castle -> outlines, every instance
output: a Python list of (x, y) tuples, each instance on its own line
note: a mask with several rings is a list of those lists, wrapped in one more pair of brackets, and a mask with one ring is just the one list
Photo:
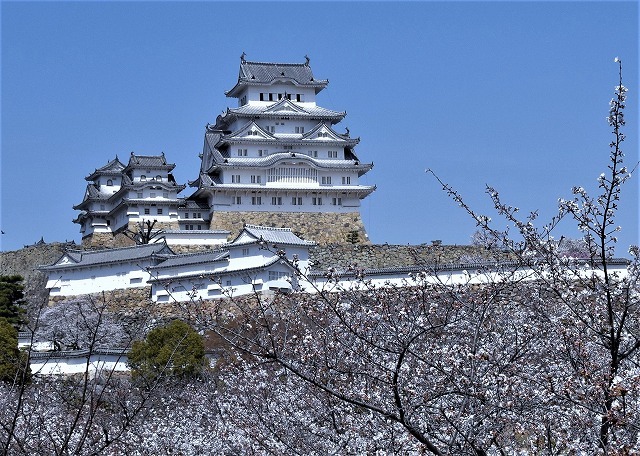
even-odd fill
[(372, 168), (374, 164), (361, 162), (354, 150), (360, 138), (351, 138), (349, 131), (338, 133), (334, 128), (347, 114), (318, 106), (315, 98), (328, 84), (327, 80), (314, 78), (307, 56), (305, 63), (268, 63), (247, 61), (243, 52), (237, 83), (225, 95), (237, 99), (237, 107), (229, 108), (212, 123), (206, 125), (199, 175), (188, 185), (195, 190), (187, 197), (178, 196), (187, 187), (176, 182), (171, 172), (176, 167), (163, 156), (142, 156), (132, 153), (126, 166), (117, 157), (85, 178), (88, 182), (83, 201), (73, 208), (82, 211), (74, 222), (80, 224), (83, 247), (112, 247), (131, 245), (132, 241), (125, 234), (135, 232), (144, 221), (154, 220), (154, 229), (160, 230), (169, 245), (200, 248), (219, 245), (238, 235), (245, 224), (290, 228), (299, 236), (323, 244), (351, 242), (368, 244), (368, 237), (359, 212), (360, 201), (375, 190), (375, 186), (363, 186), (358, 179)]

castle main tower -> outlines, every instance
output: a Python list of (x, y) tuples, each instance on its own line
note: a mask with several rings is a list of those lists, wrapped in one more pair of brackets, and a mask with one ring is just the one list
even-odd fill
[(324, 108), (316, 104), (316, 97), (328, 84), (327, 80), (314, 78), (308, 58), (305, 63), (268, 63), (247, 61), (242, 54), (237, 84), (225, 94), (238, 100), (236, 108), (229, 108), (217, 118), (215, 124), (206, 127), (199, 177), (188, 184), (197, 189), (188, 199), (210, 207), (210, 229), (229, 230), (234, 235), (240, 231), (244, 223), (290, 228), (302, 237), (320, 243), (369, 242), (359, 213), (360, 201), (375, 190), (375, 186), (360, 185), (359, 179), (373, 167), (373, 163), (362, 163), (354, 151), (360, 139), (350, 137), (349, 131), (338, 133), (335, 128), (347, 113)]

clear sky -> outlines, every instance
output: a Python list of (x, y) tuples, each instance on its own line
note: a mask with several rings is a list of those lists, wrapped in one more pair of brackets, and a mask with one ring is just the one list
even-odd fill
[[(616, 55), (623, 59), (625, 83), (629, 88), (625, 150), (628, 164), (638, 161), (638, 2), (175, 2), (1, 2), (2, 73), (1, 248), (8, 251), (39, 241), (81, 240), (72, 205), (82, 202), (86, 175), (118, 155), (125, 163), (131, 151), (144, 155), (164, 153), (177, 166), (174, 173), (180, 184), (197, 178), (205, 124), (236, 102), (223, 94), (236, 83), (242, 51), (251, 61), (302, 62), (308, 54), (315, 77), (331, 81), (317, 101), (321, 106), (349, 113), (337, 129), (362, 138), (356, 150), (361, 160), (376, 164), (363, 183), (377, 185), (377, 191), (365, 200), (360, 211), (373, 243), (418, 244), (438, 239), (447, 244), (468, 244), (475, 225), (441, 190), (435, 180), (424, 172), (428, 167), (461, 192), (473, 206), (484, 212), (489, 207), (484, 184), (495, 186), (506, 200), (526, 212), (539, 208), (542, 221), (554, 213), (559, 197), (570, 197), (573, 184), (592, 189), (607, 164), (610, 129), (605, 120), (617, 77)], [(618, 223), (622, 226), (619, 255), (638, 240), (638, 174), (624, 192)], [(567, 225), (565, 235), (577, 236)]]

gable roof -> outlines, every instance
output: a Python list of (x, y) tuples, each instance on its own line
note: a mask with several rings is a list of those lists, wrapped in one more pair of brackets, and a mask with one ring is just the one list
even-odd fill
[(95, 169), (93, 173), (84, 178), (89, 181), (94, 181), (97, 177), (105, 175), (120, 175), (125, 167), (124, 163), (121, 163), (116, 155), (114, 159), (108, 162), (105, 166)]
[(88, 251), (78, 250), (69, 250), (62, 255), (54, 264), (37, 268), (44, 271), (52, 271), (70, 268), (87, 267), (102, 264), (128, 262), (149, 258), (158, 255), (174, 255), (174, 252), (169, 248), (165, 242), (110, 249), (105, 249)]
[(132, 151), (128, 164), (123, 171), (125, 173), (132, 169), (137, 168), (143, 168), (162, 169), (171, 170), (175, 168), (175, 164), (168, 164), (165, 157), (164, 152), (160, 155), (150, 156), (136, 155)]
[(160, 264), (150, 267), (150, 269), (160, 269), (197, 264), (213, 263), (228, 259), (229, 253), (227, 250), (209, 250), (199, 252), (175, 255), (168, 258)]
[(314, 87), (317, 94), (321, 90), (328, 84), (328, 80), (316, 80), (309, 65), (309, 59), (304, 63), (275, 63), (246, 61), (243, 54), (241, 61), (239, 72), (238, 81), (234, 87), (225, 93), (229, 97), (237, 97), (242, 88), (249, 85), (270, 85), (277, 82), (287, 82), (297, 86)]
[(260, 242), (264, 242), (272, 244), (282, 244), (308, 246), (315, 245), (315, 242), (304, 240), (294, 234), (290, 228), (280, 228), (247, 224), (245, 224), (242, 231), (230, 244), (232, 246)]
[[(248, 104), (235, 108), (228, 108), (222, 115), (218, 116), (215, 127), (225, 129), (234, 119), (245, 117), (252, 118), (259, 116), (262, 118), (279, 118), (283, 116), (294, 118), (321, 120), (327, 120), (334, 124), (339, 122), (348, 114), (344, 111), (340, 112), (317, 106), (296, 106), (296, 109), (285, 109), (288, 105), (281, 100), (273, 105), (260, 105)], [(277, 109), (271, 109), (275, 105), (279, 105)], [(289, 100), (285, 101), (292, 104)]]

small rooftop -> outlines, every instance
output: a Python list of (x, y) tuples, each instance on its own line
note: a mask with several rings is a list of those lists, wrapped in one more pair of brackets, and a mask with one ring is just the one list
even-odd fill
[(174, 253), (165, 242), (161, 243), (157, 243), (110, 249), (92, 250), (67, 250), (54, 264), (39, 267), (38, 269), (46, 271), (67, 268), (73, 268), (91, 266), (102, 264), (124, 262), (129, 262), (142, 259), (161, 254), (173, 255)]
[(304, 240), (294, 234), (290, 228), (280, 228), (247, 224), (245, 224), (242, 231), (231, 243), (233, 245), (251, 243), (263, 241), (270, 244), (282, 244), (293, 245), (310, 246), (315, 245), (315, 242)]
[(241, 57), (241, 62), (237, 84), (230, 90), (225, 93), (228, 97), (237, 97), (242, 87), (249, 85), (266, 85), (271, 84), (277, 81), (283, 81), (290, 82), (298, 86), (315, 87), (317, 93), (321, 90), (328, 84), (328, 80), (316, 80), (309, 65), (310, 59), (305, 56), (305, 63), (276, 63), (247, 61), (245, 58), (246, 54), (244, 52)]

